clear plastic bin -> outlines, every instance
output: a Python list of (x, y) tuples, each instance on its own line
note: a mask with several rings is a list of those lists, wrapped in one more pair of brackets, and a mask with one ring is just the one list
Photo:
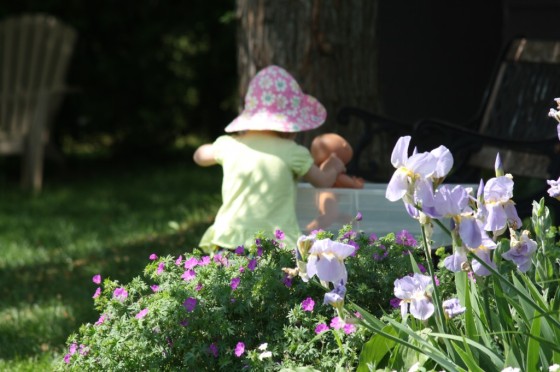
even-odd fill
[[(383, 236), (391, 232), (397, 233), (403, 230), (407, 230), (417, 238), (421, 238), (421, 230), (418, 221), (410, 217), (406, 211), (402, 201), (391, 202), (384, 197), (387, 184), (366, 183), (363, 189), (323, 188), (315, 188), (307, 183), (299, 183), (296, 208), (300, 228), (305, 234), (316, 229), (321, 229), (336, 232), (344, 225), (353, 222), (354, 229), (363, 231), (369, 234), (374, 233), (378, 236)], [(441, 245), (451, 245), (451, 239), (440, 227), (434, 224), (433, 239), (435, 243), (434, 247)], [(362, 215), (362, 221), (353, 221), (359, 211)]]

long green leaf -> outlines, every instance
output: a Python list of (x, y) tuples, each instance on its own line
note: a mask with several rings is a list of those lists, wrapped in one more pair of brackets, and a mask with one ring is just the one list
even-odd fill
[(476, 348), (481, 351), (489, 357), (492, 362), (499, 370), (503, 369), (503, 361), (500, 356), (493, 351), (487, 347), (481, 344), (471, 340), (456, 335), (436, 333), (432, 333), (431, 335), (437, 337), (445, 338), (458, 341), (465, 341), (468, 345)]
[[(536, 369), (539, 358), (540, 347), (540, 343), (534, 338), (530, 338), (527, 344), (526, 363), (526, 370), (529, 371), (538, 370)], [(540, 335), (541, 323), (541, 317), (537, 315), (537, 311), (535, 311), (535, 315), (532, 322), (531, 327), (530, 334), (535, 336)]]
[(477, 362), (474, 358), (468, 347), (465, 347), (465, 350), (462, 349), (457, 345), (453, 342), (451, 342), (452, 345), (457, 353), (461, 358), (467, 367), (469, 371), (470, 372), (488, 372), (486, 371), (485, 371), (479, 367)]

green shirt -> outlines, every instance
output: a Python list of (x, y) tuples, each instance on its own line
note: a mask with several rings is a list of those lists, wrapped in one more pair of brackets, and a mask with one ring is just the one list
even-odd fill
[(253, 244), (255, 233), (262, 232), (272, 237), (277, 228), (285, 233), (285, 243), (287, 247), (294, 247), (300, 234), (295, 209), (297, 179), (307, 173), (313, 164), (313, 160), (308, 149), (291, 140), (258, 133), (252, 133), (239, 136), (222, 135), (213, 144), (217, 163), (223, 166), (222, 199), (223, 203), (216, 216), (214, 224), (208, 228), (201, 240), (200, 247), (207, 250), (214, 246), (233, 249), (241, 245), (247, 246)]

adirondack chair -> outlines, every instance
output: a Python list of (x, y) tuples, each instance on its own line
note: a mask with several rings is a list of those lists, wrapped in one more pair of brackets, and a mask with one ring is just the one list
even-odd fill
[[(448, 147), (454, 156), (455, 164), (447, 182), (477, 183), (485, 169), (488, 175), (493, 171), (497, 152), (499, 152), (506, 172), (525, 182), (526, 186), (525, 195), (515, 198), (523, 215), (530, 214), (530, 201), (546, 195), (546, 179), (556, 179), (560, 174), (560, 144), (556, 128), (556, 121), (548, 117), (549, 109), (555, 107), (554, 98), (560, 96), (560, 40), (530, 40), (524, 38), (513, 40), (503, 53), (478, 115), (472, 122), (459, 124), (433, 119), (424, 119), (412, 124), (397, 122), (355, 107), (343, 107), (338, 114), (339, 123), (345, 124), (353, 117), (359, 118), (364, 124), (364, 135), (360, 143), (354, 145), (357, 154), (363, 153), (365, 145), (371, 141), (371, 136), (391, 132), (394, 136), (408, 134), (412, 136), (412, 143), (420, 151), (430, 150), (442, 144)], [(359, 167), (359, 159), (354, 159), (354, 164), (348, 167), (352, 172), (352, 166)], [(368, 176), (362, 172), (360, 176)]]
[(53, 116), (60, 105), (65, 91), (65, 76), (77, 36), (76, 31), (53, 17), (45, 14), (30, 14), (5, 18), (0, 23), (0, 155), (22, 155), (21, 185), (39, 192), (42, 186), (44, 154)]

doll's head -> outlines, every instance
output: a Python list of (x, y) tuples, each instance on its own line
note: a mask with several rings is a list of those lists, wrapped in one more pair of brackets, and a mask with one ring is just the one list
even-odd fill
[(331, 153), (336, 153), (339, 159), (341, 159), (344, 164), (348, 164), (353, 156), (353, 150), (349, 143), (344, 138), (337, 134), (333, 133), (325, 133), (314, 138), (311, 144), (311, 153), (314, 160), (315, 164), (321, 164), (329, 157)]

